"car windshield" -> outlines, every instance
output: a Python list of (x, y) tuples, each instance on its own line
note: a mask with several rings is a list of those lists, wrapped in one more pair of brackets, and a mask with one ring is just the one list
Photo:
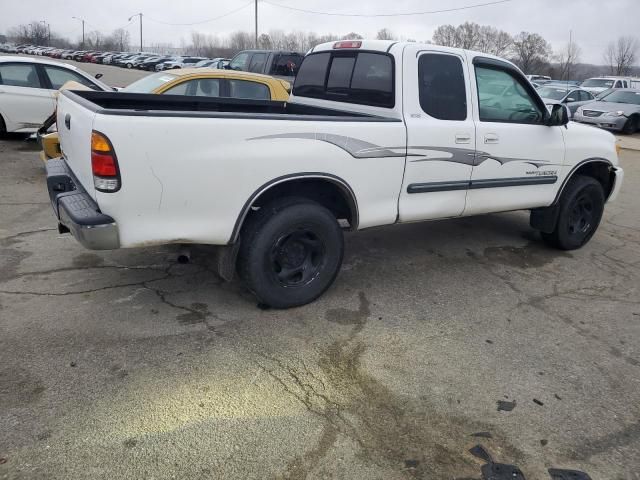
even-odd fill
[(614, 80), (602, 79), (588, 79), (582, 83), (583, 88), (584, 87), (601, 87), (610, 88), (614, 85)]
[(556, 100), (561, 100), (565, 97), (567, 93), (567, 89), (563, 88), (552, 87), (546, 86), (542, 86), (537, 90), (540, 96), (544, 98)]
[(169, 73), (162, 72), (144, 77), (138, 81), (134, 82), (121, 90), (122, 92), (135, 93), (152, 93), (156, 89), (162, 85), (175, 79), (177, 76)]
[(603, 99), (601, 101), (609, 103), (620, 103), (629, 104), (640, 105), (640, 91), (635, 92), (633, 91), (625, 91), (617, 90), (607, 96)]

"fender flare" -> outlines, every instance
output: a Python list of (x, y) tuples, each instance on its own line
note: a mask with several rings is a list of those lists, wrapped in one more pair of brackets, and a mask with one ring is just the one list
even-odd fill
[(571, 179), (582, 166), (591, 163), (597, 163), (606, 164), (609, 168), (613, 168), (613, 163), (609, 160), (599, 157), (593, 157), (584, 160), (576, 164), (565, 177), (553, 201), (548, 207), (536, 208), (531, 210), (530, 219), (530, 225), (535, 229), (547, 233), (551, 233), (555, 229), (559, 212), (559, 200), (566, 186)]
[(282, 184), (291, 181), (302, 179), (314, 179), (314, 178), (326, 180), (334, 184), (342, 190), (348, 200), (353, 220), (351, 229), (357, 230), (359, 219), (359, 212), (356, 195), (348, 183), (343, 179), (335, 175), (323, 172), (300, 172), (281, 176), (273, 179), (265, 183), (258, 188), (253, 193), (247, 200), (243, 206), (237, 218), (230, 238), (228, 242), (229, 246), (237, 241), (240, 231), (253, 203), (263, 194), (276, 185)]

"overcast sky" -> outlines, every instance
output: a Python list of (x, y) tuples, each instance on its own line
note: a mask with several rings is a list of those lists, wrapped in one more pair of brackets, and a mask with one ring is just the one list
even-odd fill
[[(506, 3), (446, 13), (376, 18), (327, 16), (303, 13), (276, 7), (264, 1), (259, 3), (259, 32), (267, 32), (271, 29), (294, 30), (311, 30), (321, 34), (327, 33), (342, 34), (354, 31), (371, 38), (381, 28), (386, 27), (402, 38), (430, 39), (437, 25), (449, 23), (456, 25), (468, 21), (492, 25), (513, 34), (523, 31), (537, 32), (544, 36), (556, 50), (568, 42), (569, 30), (573, 30), (574, 39), (582, 48), (582, 62), (602, 63), (602, 53), (607, 43), (621, 35), (640, 36), (640, 0), (512, 0)], [(221, 35), (240, 29), (253, 32), (254, 18), (254, 6), (247, 0), (109, 0), (60, 0), (0, 0), (0, 34), (15, 25), (36, 20), (45, 20), (50, 23), (52, 31), (76, 39), (81, 35), (81, 24), (71, 16), (85, 17), (87, 31), (94, 30), (110, 33), (113, 29), (127, 25), (129, 16), (139, 12), (144, 14), (143, 26), (144, 44), (173, 42), (174, 46), (179, 46), (181, 37), (187, 41), (192, 30)], [(380, 14), (401, 13), (462, 7), (490, 1), (485, 0), (273, 0), (273, 3), (311, 10), (347, 14)], [(213, 18), (244, 6), (248, 6), (222, 19), (193, 26), (173, 26), (157, 22), (190, 23)], [(139, 37), (138, 22), (136, 18), (128, 27), (134, 45)]]

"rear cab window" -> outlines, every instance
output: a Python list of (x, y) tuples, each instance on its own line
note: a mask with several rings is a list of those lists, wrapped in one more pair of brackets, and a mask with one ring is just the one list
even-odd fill
[(309, 54), (304, 60), (296, 78), (293, 90), (295, 96), (316, 98), (333, 101), (390, 108), (394, 107), (395, 103), (394, 80), (394, 64), (392, 56), (382, 52), (360, 51), (342, 51), (322, 52)]
[(422, 110), (431, 117), (442, 120), (462, 121), (467, 119), (467, 102), (466, 83), (462, 63), (459, 57), (447, 54), (426, 53), (420, 56), (418, 63), (419, 87), (419, 100)]

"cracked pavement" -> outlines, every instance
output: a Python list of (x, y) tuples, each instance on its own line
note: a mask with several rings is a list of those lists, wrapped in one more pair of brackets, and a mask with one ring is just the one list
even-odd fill
[[(336, 479), (479, 479), (481, 463), (467, 451), (480, 442), (498, 462), (519, 465), (527, 479), (546, 479), (548, 467), (582, 469), (594, 479), (640, 479), (640, 207), (635, 193), (640, 186), (640, 152), (622, 151), (625, 182), (619, 201), (608, 206), (600, 230), (583, 250), (562, 253), (542, 246), (523, 212), (382, 228), (347, 235), (344, 267), (333, 288), (314, 304), (286, 311), (262, 310), (239, 282), (225, 283), (214, 274), (211, 250), (205, 246), (193, 247), (191, 264), (177, 264), (175, 246), (104, 252), (86, 251), (68, 235), (58, 235), (46, 191), (44, 171), (32, 144), (13, 137), (0, 142), (0, 479), (218, 479)], [(512, 411), (497, 411), (497, 401), (516, 402)]]

